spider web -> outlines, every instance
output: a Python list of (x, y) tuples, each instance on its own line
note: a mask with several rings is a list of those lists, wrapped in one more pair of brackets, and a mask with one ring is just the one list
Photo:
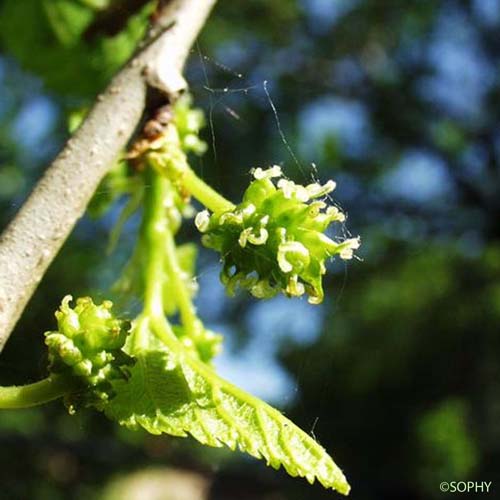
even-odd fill
[[(203, 83), (202, 88), (208, 96), (208, 122), (210, 133), (212, 154), (216, 165), (218, 157), (216, 125), (214, 117), (216, 108), (221, 107), (225, 115), (237, 122), (244, 120), (239, 112), (228, 102), (229, 98), (235, 94), (242, 94), (246, 96), (253, 95), (266, 101), (269, 109), (272, 113), (276, 128), (275, 129), (287, 153), (298, 168), (305, 180), (308, 177), (304, 168), (293, 148), (287, 138), (281, 122), (278, 110), (269, 88), (269, 82), (265, 79), (245, 85), (245, 81), (249, 83), (252, 79), (241, 72), (230, 67), (226, 64), (222, 63), (203, 53), (199, 43), (196, 43), (196, 51), (203, 75)], [(228, 77), (225, 85), (217, 87), (211, 84), (209, 74), (216, 70), (220, 75)]]
[[(252, 79), (241, 72), (203, 53), (198, 41), (195, 50), (201, 68), (203, 81), (202, 89), (208, 99), (208, 108), (207, 112), (210, 135), (211, 150), (216, 170), (220, 169), (218, 160), (217, 133), (217, 125), (215, 112), (218, 107), (223, 108), (223, 114), (234, 124), (245, 120), (240, 113), (228, 100), (235, 94), (242, 94), (247, 97), (251, 93), (264, 101), (272, 114), (275, 125), (275, 132), (282, 144), (286, 153), (297, 167), (305, 183), (310, 182), (321, 183), (316, 163), (312, 162), (306, 168), (287, 137), (278, 109), (269, 86), (269, 81), (265, 79), (250, 83)], [(218, 72), (227, 77), (226, 85), (216, 87), (211, 84), (209, 74)], [(346, 225), (341, 224), (341, 240), (352, 236)], [(330, 204), (342, 210), (341, 206), (327, 193), (326, 198)], [(204, 166), (202, 159), (200, 163), (202, 177)], [(285, 162), (283, 158), (279, 163), (282, 166)], [(284, 177), (288, 179), (285, 168)]]

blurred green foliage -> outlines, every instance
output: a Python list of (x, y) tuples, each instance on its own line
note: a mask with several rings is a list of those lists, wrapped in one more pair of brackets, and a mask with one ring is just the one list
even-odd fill
[[(232, 200), (238, 200), (249, 181), (248, 168), (279, 163), (290, 178), (299, 182), (332, 178), (338, 182), (336, 199), (348, 214), (348, 229), (362, 236), (361, 262), (336, 266), (326, 283), (321, 336), (303, 344), (284, 338), (279, 349), (279, 359), (296, 381), (296, 396), (286, 409), (288, 416), (315, 435), (344, 467), (357, 499), (438, 499), (440, 481), (480, 480), (498, 482), (500, 454), (500, 80), (499, 8), (496, 0), (405, 1), (237, 0), (219, 3), (192, 55), (187, 73), (197, 105), (204, 106), (210, 124), (205, 132), (210, 151), (194, 167)], [(144, 31), (148, 5), (131, 17), (123, 15), (125, 30), (110, 37), (97, 31), (90, 40), (80, 37), (108, 6), (106, 2), (0, 1), (0, 220), (4, 226), (67, 135), (65, 110), (87, 104), (123, 62)], [(39, 410), (0, 414), (0, 478), (6, 498), (98, 498), (108, 481), (158, 464), (200, 470), (211, 480), (211, 499), (330, 499), (330, 494), (220, 451), (201, 449), (189, 441), (154, 438), (116, 428), (97, 415), (67, 416), (59, 403)], [(43, 376), (46, 364), (42, 332), (54, 328), (53, 312), (64, 294), (103, 296), (128, 256), (136, 227), (133, 218), (124, 230), (119, 251), (105, 260), (108, 229), (117, 216), (112, 214), (97, 222), (84, 219), (54, 263), (0, 359), (1, 384), (26, 382)], [(232, 302), (210, 303), (212, 320), (239, 335), (235, 342), (242, 351), (252, 336), (245, 319), (254, 311), (254, 301), (240, 294)], [(132, 311), (140, 298), (121, 298), (122, 307)], [(215, 264), (202, 254), (201, 278)], [(182, 234), (187, 240), (195, 234), (193, 227)], [(260, 344), (263, 355), (274, 340)], [(45, 102), (46, 113), (37, 112), (39, 102)], [(215, 283), (209, 295), (220, 298)], [(289, 155), (288, 146), (297, 154), (297, 162)], [(263, 82), (268, 81), (269, 98), (264, 91)]]
[(439, 407), (431, 410), (422, 416), (417, 428), (418, 438), (421, 444), (423, 459), (427, 466), (421, 471), (423, 484), (429, 486), (429, 495), (436, 497), (436, 490), (430, 486), (440, 482), (442, 477), (469, 477), (477, 462), (477, 452), (474, 441), (467, 428), (468, 418), (467, 408), (462, 400), (448, 400), (441, 403)]
[(108, 7), (112, 0), (96, 2), (92, 1), (62, 0), (28, 0), (21, 2), (14, 0), (6, 0), (2, 2), (0, 13), (0, 36), (3, 46), (25, 67), (42, 77), (47, 87), (59, 93), (77, 97), (86, 97), (95, 95), (116, 71), (130, 56), (145, 32), (147, 18), (152, 10), (152, 2), (147, 3), (139, 12), (130, 18), (121, 32), (112, 37), (97, 36), (96, 39), (86, 39), (85, 33), (101, 9)]

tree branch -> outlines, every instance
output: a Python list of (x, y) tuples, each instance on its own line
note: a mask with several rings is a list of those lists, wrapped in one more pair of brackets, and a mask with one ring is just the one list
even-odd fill
[(100, 95), (86, 119), (48, 169), (14, 219), (0, 237), (0, 353), (3, 348), (13, 328), (43, 275), (78, 220), (83, 214), (90, 199), (104, 175), (126, 145), (140, 120), (145, 107), (147, 86), (152, 85), (160, 89), (172, 98), (185, 88), (186, 84), (182, 76), (183, 67), (191, 47), (203, 26), (216, 0), (176, 0), (166, 4), (156, 21), (165, 31), (151, 42), (116, 75), (104, 93)]

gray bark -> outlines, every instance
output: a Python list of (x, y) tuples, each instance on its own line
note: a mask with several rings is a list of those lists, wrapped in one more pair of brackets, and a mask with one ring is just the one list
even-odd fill
[(47, 170), (15, 217), (0, 237), (0, 352), (30, 298), (47, 269), (78, 220), (84, 213), (90, 199), (109, 168), (116, 160), (133, 133), (144, 111), (147, 86), (154, 85), (173, 97), (185, 87), (182, 70), (191, 47), (203, 26), (216, 0), (174, 0), (163, 10), (159, 25), (169, 27), (129, 62), (114, 78), (107, 88), (98, 98), (88, 116)]

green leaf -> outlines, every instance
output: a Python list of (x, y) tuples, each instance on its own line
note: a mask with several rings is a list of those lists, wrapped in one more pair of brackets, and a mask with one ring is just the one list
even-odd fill
[(48, 20), (52, 29), (58, 40), (64, 46), (71, 46), (78, 43), (80, 35), (92, 20), (92, 11), (86, 6), (76, 3), (72, 0), (44, 0), (43, 5), (47, 15)]
[(112, 383), (116, 395), (104, 409), (108, 417), (132, 429), (143, 428), (154, 435), (163, 433), (183, 437), (189, 434), (203, 444), (216, 447), (226, 446), (233, 450), (237, 448), (257, 458), (264, 458), (268, 464), (277, 469), (282, 465), (290, 475), (304, 477), (312, 484), (316, 478), (324, 487), (334, 489), (343, 494), (348, 494), (350, 488), (342, 472), (319, 444), (280, 413), (262, 401), (248, 394), (221, 378), (208, 366), (186, 353), (180, 345), (173, 350), (159, 343), (149, 340), (149, 347), (137, 349), (135, 365), (131, 368), (128, 380), (117, 380)]
[(80, 3), (89, 7), (95, 10), (103, 10), (107, 8), (115, 0), (79, 0)]

